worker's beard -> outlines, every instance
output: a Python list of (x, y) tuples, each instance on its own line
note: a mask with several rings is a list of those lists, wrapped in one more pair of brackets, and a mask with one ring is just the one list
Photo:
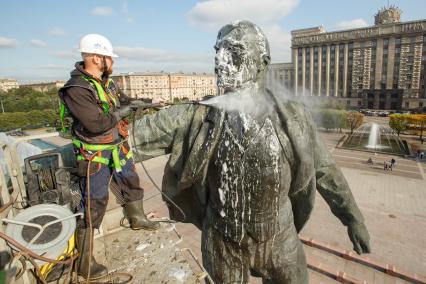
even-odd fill
[(112, 66), (109, 66), (105, 71), (104, 69), (103, 76), (107, 76), (111, 75), (113, 71)]
[(107, 70), (103, 70), (105, 71), (103, 72), (101, 78), (102, 76), (103, 81), (105, 79), (108, 79), (111, 74), (112, 74), (113, 70), (112, 71), (112, 66), (109, 66)]

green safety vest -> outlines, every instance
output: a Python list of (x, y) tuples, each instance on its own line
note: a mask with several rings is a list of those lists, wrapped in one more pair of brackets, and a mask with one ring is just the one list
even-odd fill
[[(132, 151), (129, 149), (124, 159), (119, 160), (119, 153), (120, 147), (123, 142), (117, 144), (109, 145), (101, 144), (97, 145), (89, 144), (83, 142), (77, 139), (73, 138), (72, 143), (80, 150), (80, 154), (77, 155), (77, 160), (90, 160), (91, 162), (95, 162), (107, 165), (113, 167), (119, 173), (125, 164), (127, 159), (132, 158)], [(90, 77), (82, 76), (82, 78), (94, 86), (98, 94), (99, 99), (102, 103), (102, 107), (104, 114), (109, 114), (110, 106), (108, 98), (106, 97), (110, 98), (115, 107), (117, 104), (116, 99), (112, 96), (106, 93), (104, 89), (99, 82)], [(83, 153), (87, 150), (88, 151), (95, 151), (97, 152), (107, 150), (111, 150), (113, 163), (111, 164), (109, 159), (94, 154), (89, 157)], [(67, 132), (68, 130), (64, 123), (65, 118), (69, 111), (68, 110), (63, 102), (61, 102), (60, 109), (60, 118), (62, 125), (61, 132)], [(110, 78), (107, 83), (107, 88), (112, 81)]]
[[(109, 100), (108, 102), (107, 95), (109, 99), (110, 98), (114, 105), (114, 106), (118, 105), (114, 97), (107, 94), (104, 90), (100, 83), (94, 79), (86, 76), (82, 76), (82, 78), (88, 82), (93, 86), (94, 86), (98, 94), (98, 98), (102, 103), (102, 107), (104, 114), (108, 114), (110, 109)], [(65, 118), (66, 116), (69, 112), (64, 103), (61, 100), (60, 107), (60, 113), (59, 113), (62, 126), (61, 132), (65, 133), (69, 130), (68, 129), (65, 125)], [(108, 87), (112, 80), (113, 79), (109, 79), (107, 83), (107, 87)]]

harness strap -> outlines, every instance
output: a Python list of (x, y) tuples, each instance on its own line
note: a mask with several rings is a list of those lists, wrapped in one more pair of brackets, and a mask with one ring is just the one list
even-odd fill
[[(119, 159), (119, 153), (120, 149), (126, 149), (122, 146), (122, 142), (117, 144), (109, 145), (99, 145), (87, 144), (77, 139), (73, 139), (72, 142), (79, 150), (79, 154), (77, 156), (77, 160), (87, 160), (93, 162), (97, 162), (114, 168), (118, 172), (122, 171), (122, 167), (126, 164), (127, 160), (133, 156), (131, 150), (128, 150), (123, 159)], [(92, 154), (87, 155), (87, 151), (95, 151), (99, 153), (105, 150), (112, 150), (112, 165), (110, 159)]]

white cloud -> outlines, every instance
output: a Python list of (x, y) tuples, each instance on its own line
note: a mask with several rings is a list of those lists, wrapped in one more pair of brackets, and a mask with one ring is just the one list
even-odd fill
[(208, 0), (196, 4), (187, 14), (187, 18), (190, 24), (203, 30), (216, 31), (224, 25), (237, 20), (248, 20), (258, 25), (265, 33), (270, 43), (272, 62), (284, 62), (291, 61), (291, 36), (289, 32), (282, 29), (279, 23), (280, 20), (291, 13), (295, 9), (300, 0), (264, 0), (259, 3), (258, 1), (236, 0)]
[(92, 10), (92, 14), (94, 15), (103, 16), (108, 16), (114, 13), (113, 9), (110, 7), (96, 7)]
[(17, 45), (17, 43), (15, 39), (3, 37), (0, 36), (0, 48), (15, 48)]
[(356, 19), (347, 21), (343, 21), (336, 24), (337, 29), (351, 29), (360, 28), (368, 26), (368, 22), (366, 20), (359, 18), (360, 19)]
[(45, 42), (41, 40), (35, 39), (31, 39), (30, 42), (31, 45), (35, 47), (39, 47), (43, 48), (48, 46), (49, 45)]
[(53, 70), (68, 70), (72, 69), (73, 66), (68, 66), (53, 64), (49, 64), (45, 65), (35, 66), (34, 69), (38, 69)]
[(177, 53), (160, 49), (153, 49), (141, 47), (133, 47), (119, 46), (114, 48), (114, 51), (122, 58), (130, 59), (135, 60), (140, 60), (148, 62), (179, 62), (198, 61), (202, 61), (204, 62), (209, 61), (213, 61), (213, 54), (211, 57), (207, 54), (191, 54)]
[(53, 52), (52, 55), (58, 58), (65, 59), (78, 59), (80, 55), (76, 50), (72, 50), (74, 51), (61, 51)]
[(208, 0), (196, 4), (187, 14), (187, 18), (190, 24), (205, 30), (216, 30), (226, 24), (236, 20), (250, 20), (257, 24), (266, 23), (272, 23), (276, 22), (287, 15), (292, 12), (294, 8), (298, 5), (299, 0), (264, 0), (260, 2), (258, 1), (236, 0)]
[(269, 41), (271, 53), (271, 61), (274, 63), (291, 62), (291, 35), (289, 32), (285, 31), (277, 24), (271, 24), (269, 25), (261, 26), (261, 27)]
[(56, 27), (51, 29), (48, 32), (49, 35), (54, 36), (66, 36), (67, 34), (63, 29)]
[(134, 22), (134, 18), (132, 17), (128, 17), (126, 20), (127, 23), (133, 23)]

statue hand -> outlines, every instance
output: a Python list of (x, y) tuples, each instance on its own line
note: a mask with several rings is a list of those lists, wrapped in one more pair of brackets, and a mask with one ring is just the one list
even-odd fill
[(348, 226), (348, 235), (354, 246), (354, 250), (359, 254), (366, 253), (370, 253), (370, 249), (369, 240), (370, 239), (369, 234), (366, 227), (364, 223), (353, 223)]

